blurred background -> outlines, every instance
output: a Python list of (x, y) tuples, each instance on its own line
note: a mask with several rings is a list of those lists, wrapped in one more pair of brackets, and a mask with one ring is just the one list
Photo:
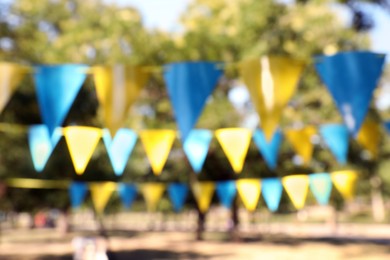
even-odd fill
[[(347, 168), (359, 170), (355, 200), (346, 203), (336, 190), (332, 191), (330, 206), (317, 206), (313, 195), (309, 194), (305, 208), (298, 213), (289, 201), (287, 194), (283, 193), (281, 205), (276, 213), (270, 214), (261, 200), (255, 213), (246, 212), (238, 198), (232, 210), (221, 209), (215, 196), (210, 210), (206, 215), (198, 212), (194, 198), (190, 195), (182, 213), (176, 215), (167, 196), (163, 196), (156, 212), (148, 214), (143, 198), (139, 194), (130, 210), (124, 210), (117, 195), (113, 194), (108, 204), (103, 219), (95, 218), (90, 195), (80, 210), (72, 212), (67, 189), (21, 189), (4, 186), (0, 195), (1, 244), (7, 257), (15, 256), (30, 236), (45, 244), (52, 233), (44, 230), (59, 227), (57, 244), (68, 245), (67, 249), (58, 249), (44, 253), (51, 256), (69, 253), (70, 241), (75, 236), (90, 236), (121, 237), (128, 243), (145, 232), (161, 232), (168, 230), (192, 235), (192, 241), (206, 238), (200, 233), (207, 232), (211, 241), (262, 241), (267, 235), (284, 233), (289, 236), (281, 239), (276, 235), (268, 241), (289, 241), (282, 246), (290, 247), (291, 236), (306, 237), (346, 237), (374, 239), (360, 242), (382, 256), (389, 252), (379, 245), (389, 245), (389, 235), (390, 155), (390, 144), (386, 132), (382, 130), (378, 157), (374, 157), (354, 140), (350, 140), (348, 166), (340, 166), (321, 140), (316, 143), (313, 158), (309, 165), (302, 165), (287, 142), (282, 143), (277, 169), (269, 170), (254, 144), (250, 146), (243, 171), (240, 175), (234, 173), (218, 143), (213, 140), (201, 174), (193, 173), (182, 149), (180, 141), (176, 139), (161, 176), (154, 176), (140, 143), (137, 144), (122, 176), (114, 175), (104, 144), (100, 142), (84, 174), (76, 175), (64, 139), (59, 142), (43, 172), (37, 174), (32, 165), (26, 132), (28, 125), (42, 124), (32, 79), (26, 76), (0, 115), (0, 180), (11, 178), (37, 178), (51, 180), (106, 181), (144, 183), (151, 182), (172, 182), (215, 181), (245, 178), (281, 177), (298, 173), (329, 172)], [(45, 64), (80, 63), (94, 65), (132, 64), (160, 68), (168, 63), (193, 60), (220, 61), (231, 63), (264, 55), (284, 55), (311, 63), (313, 56), (362, 49), (387, 54), (390, 50), (390, 2), (386, 0), (361, 1), (355, 0), (290, 0), (127, 0), (0, 0), (0, 60), (28, 65)], [(237, 69), (228, 66), (222, 79), (208, 101), (196, 127), (214, 130), (225, 127), (238, 127), (257, 128), (259, 120), (245, 87), (238, 79)], [(307, 66), (295, 94), (284, 111), (281, 127), (342, 122), (331, 96), (320, 81), (312, 66)], [(176, 129), (176, 124), (161, 72), (157, 69), (130, 110), (125, 126), (133, 129)], [(104, 128), (92, 77), (88, 77), (63, 125), (82, 125)], [(377, 122), (390, 121), (390, 74), (386, 68), (369, 110), (368, 117)], [(156, 253), (150, 257), (185, 258), (209, 257), (212, 251), (201, 255), (190, 255), (190, 248), (178, 253)], [(39, 252), (31, 251), (30, 257), (42, 257)], [(147, 244), (146, 240), (139, 244), (140, 249)], [(232, 255), (236, 260), (244, 256)], [(134, 258), (143, 256), (129, 253)], [(39, 224), (43, 213), (45, 221)], [(154, 236), (162, 240), (160, 233)]]

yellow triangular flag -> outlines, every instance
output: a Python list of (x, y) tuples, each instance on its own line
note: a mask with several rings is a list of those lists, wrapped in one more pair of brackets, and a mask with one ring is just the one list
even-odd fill
[(3, 62), (0, 62), (0, 94), (1, 92), (0, 99), (0, 113), (4, 108), (17, 87), (25, 75), (27, 71), (27, 68), (21, 66), (16, 64)]
[(332, 181), (336, 188), (340, 193), (343, 197), (344, 199), (348, 200), (352, 199), (354, 195), (355, 185), (357, 178), (357, 174), (355, 171), (349, 170), (346, 170), (342, 171), (331, 172), (331, 177)]
[(96, 211), (98, 214), (102, 214), (113, 192), (116, 191), (117, 185), (116, 183), (112, 182), (103, 182), (101, 183), (91, 183), (90, 186), (91, 195), (92, 201)]
[(309, 183), (309, 177), (306, 175), (290, 175), (292, 176), (287, 176), (282, 178), (282, 183), (295, 208), (299, 210), (303, 208), (304, 207), (308, 191)]
[(67, 144), (74, 167), (77, 174), (83, 174), (96, 147), (102, 135), (102, 130), (98, 128), (91, 127), (77, 126), (72, 126), (63, 128), (63, 133)]
[(155, 211), (157, 208), (158, 203), (160, 200), (163, 194), (165, 189), (165, 185), (162, 183), (146, 183), (141, 185), (141, 191), (145, 200), (146, 206), (148, 211)]
[(105, 125), (110, 131), (112, 136), (115, 136), (116, 131), (123, 126), (125, 120), (130, 107), (135, 102), (148, 79), (150, 74), (140, 67), (128, 65), (115, 65), (113, 66), (97, 66), (92, 69), (97, 93)]
[(215, 186), (214, 182), (206, 181), (202, 182), (198, 182), (194, 183), (192, 187), (193, 193), (198, 205), (199, 210), (203, 213), (207, 211), (210, 205), (212, 197), (214, 192)]
[(357, 136), (357, 142), (363, 146), (363, 147), (369, 151), (374, 158), (377, 157), (379, 149), (379, 145), (381, 140), (381, 130), (379, 124), (377, 123), (373, 120), (369, 118), (367, 118), (363, 124)]
[(317, 130), (314, 126), (307, 126), (303, 128), (295, 130), (296, 129), (290, 129), (285, 131), (285, 135), (286, 137), (292, 145), (297, 154), (302, 158), (304, 164), (308, 164), (311, 160), (313, 151), (313, 145), (311, 141), (312, 136), (316, 134)]
[(260, 197), (261, 189), (261, 181), (258, 179), (240, 179), (236, 181), (237, 190), (243, 203), (247, 210), (252, 211), (256, 209)]
[(228, 159), (233, 169), (236, 173), (240, 173), (242, 170), (251, 140), (252, 134), (251, 130), (246, 129), (242, 128), (227, 128), (223, 129), (219, 129), (215, 131), (215, 135)]
[(301, 74), (304, 68), (304, 63), (285, 57), (266, 57), (266, 56), (259, 59), (248, 60), (240, 63), (239, 70), (241, 77), (248, 89), (251, 97), (251, 99), (261, 120), (261, 125), (267, 140), (271, 140), (274, 133), (278, 127), (282, 112), (294, 93)]
[(155, 175), (160, 175), (166, 162), (172, 146), (175, 139), (175, 131), (171, 130), (142, 130), (139, 135), (144, 147), (147, 156), (151, 165), (153, 171)]

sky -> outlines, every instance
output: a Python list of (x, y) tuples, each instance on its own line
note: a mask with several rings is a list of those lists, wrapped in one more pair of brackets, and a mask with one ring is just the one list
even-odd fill
[[(149, 28), (157, 28), (173, 32), (180, 31), (180, 25), (178, 21), (181, 14), (186, 8), (191, 1), (192, 0), (104, 0), (107, 2), (114, 2), (121, 5), (128, 5), (136, 7), (141, 13), (143, 17), (145, 25)], [(370, 11), (375, 22), (375, 27), (370, 34), (372, 41), (372, 50), (376, 52), (390, 54), (390, 14), (378, 7), (368, 6), (364, 6)]]

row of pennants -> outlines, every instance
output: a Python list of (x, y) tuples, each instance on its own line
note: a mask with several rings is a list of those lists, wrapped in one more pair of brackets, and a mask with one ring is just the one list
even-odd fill
[[(171, 149), (176, 137), (176, 130), (143, 130), (138, 133), (130, 129), (124, 128), (119, 129), (113, 139), (108, 130), (93, 127), (71, 126), (57, 129), (51, 137), (49, 131), (45, 125), (35, 125), (30, 127), (28, 136), (30, 149), (35, 169), (39, 172), (43, 170), (57, 144), (63, 135), (65, 138), (73, 165), (77, 174), (83, 174), (98, 143), (102, 137), (115, 174), (118, 176), (122, 175), (139, 136), (154, 174), (160, 175), (168, 158)], [(269, 168), (274, 170), (277, 166), (279, 150), (284, 135), (291, 144), (306, 166), (310, 162), (314, 147), (312, 140), (318, 131), (338, 162), (342, 165), (346, 164), (349, 144), (349, 137), (347, 129), (344, 125), (329, 124), (320, 126), (318, 130), (313, 126), (307, 126), (300, 129), (290, 129), (276, 132), (270, 142), (267, 142), (263, 131), (258, 129), (254, 131), (244, 128), (227, 128), (219, 129), (214, 132), (203, 129), (192, 130), (183, 145), (183, 149), (195, 173), (200, 173), (207, 156), (210, 144), (214, 134), (236, 174), (242, 171), (252, 138)], [(380, 138), (380, 129), (379, 125), (368, 120), (360, 131), (357, 139), (373, 156), (377, 155)]]
[[(28, 71), (32, 71), (42, 120), (52, 134), (57, 127), (61, 127), (88, 74), (93, 74), (97, 95), (101, 108), (105, 127), (114, 135), (123, 126), (130, 107), (134, 104), (147, 81), (153, 69), (142, 67), (122, 65), (90, 67), (85, 65), (70, 64), (62, 65), (37, 65), (33, 69), (15, 64), (5, 63), (0, 63), (0, 112), (2, 111), (17, 86)], [(385, 55), (365, 51), (343, 52), (330, 56), (315, 57), (315, 69), (333, 97), (336, 105), (344, 119), (344, 123), (352, 136), (356, 137), (363, 123), (375, 89), (382, 74), (385, 59)], [(261, 120), (261, 127), (267, 140), (271, 140), (279, 125), (283, 110), (295, 92), (301, 75), (306, 63), (283, 57), (265, 57), (236, 63), (241, 79), (248, 89), (255, 108)], [(212, 94), (220, 79), (227, 64), (215, 62), (181, 62), (164, 65), (164, 78), (172, 105), (182, 141), (184, 142), (194, 127), (203, 110), (207, 99)]]
[[(297, 210), (304, 208), (309, 188), (320, 205), (328, 205), (332, 189), (332, 183), (340, 193), (344, 199), (349, 200), (353, 199), (357, 173), (350, 170), (345, 170), (329, 173), (316, 173), (308, 175), (291, 175), (281, 178), (249, 179), (243, 179), (213, 182), (209, 181), (197, 182), (192, 185), (191, 189), (201, 212), (206, 212), (210, 205), (215, 189), (220, 202), (223, 206), (230, 208), (237, 192), (245, 207), (250, 211), (254, 211), (258, 204), (261, 193), (269, 210), (274, 212), (278, 209), (283, 191), (283, 186), (291, 201), (294, 206)], [(125, 208), (130, 208), (137, 195), (137, 191), (140, 190), (145, 200), (148, 211), (155, 211), (166, 188), (169, 196), (172, 203), (173, 209), (177, 212), (183, 208), (190, 189), (188, 185), (183, 183), (172, 183), (168, 184), (160, 183), (146, 183), (139, 185), (125, 183), (105, 182), (96, 182), (92, 183), (80, 182), (73, 182), (69, 183), (54, 181), (48, 181), (33, 179), (10, 179), (6, 182), (10, 187), (23, 188), (68, 188), (71, 204), (73, 208), (79, 208), (84, 201), (89, 187), (91, 194), (91, 198), (97, 213), (102, 214), (113, 192), (117, 191)]]

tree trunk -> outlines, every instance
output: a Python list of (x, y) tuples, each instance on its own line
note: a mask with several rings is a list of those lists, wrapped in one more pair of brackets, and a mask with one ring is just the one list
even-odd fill
[(239, 242), (240, 240), (239, 234), (238, 231), (239, 222), (238, 209), (238, 204), (237, 195), (236, 197), (233, 201), (233, 203), (231, 211), (231, 224), (229, 232), (230, 232), (230, 237), (232, 241)]
[(200, 241), (201, 240), (203, 240), (203, 233), (205, 229), (205, 227), (206, 213), (201, 212), (198, 208), (198, 225), (196, 235), (196, 239)]

